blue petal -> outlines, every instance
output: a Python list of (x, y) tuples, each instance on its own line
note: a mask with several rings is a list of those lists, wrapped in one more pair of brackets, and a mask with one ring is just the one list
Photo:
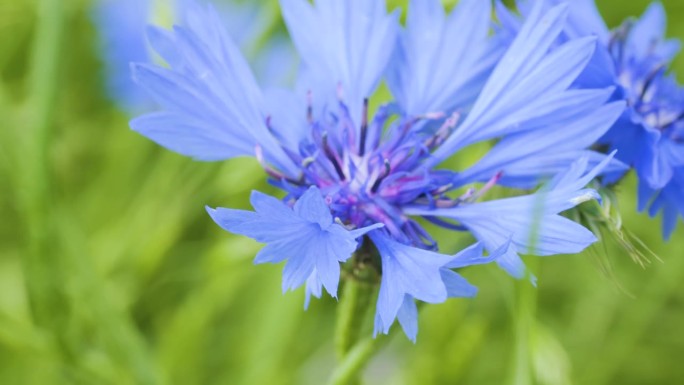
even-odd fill
[(321, 298), (322, 294), (322, 284), (319, 279), (315, 269), (314, 270), (307, 280), (305, 290), (305, 300), (304, 305), (305, 311), (309, 306), (311, 297)]
[(321, 193), (316, 187), (310, 187), (297, 201), (294, 206), (294, 212), (300, 217), (310, 222), (317, 223), (324, 229), (331, 225), (333, 221), (333, 218), (329, 208), (324, 199), (322, 198)]
[(388, 333), (390, 327), (394, 321), (406, 295), (430, 303), (439, 303), (446, 300), (447, 294), (445, 286), (441, 279), (440, 269), (453, 259), (453, 257), (425, 250), (419, 249), (396, 242), (381, 231), (376, 231), (369, 234), (380, 254), (382, 262), (382, 274), (381, 285), (377, 303), (377, 317), (380, 326), (376, 328), (376, 332)]
[(290, 40), (283, 36), (272, 36), (258, 52), (253, 60), (253, 68), (260, 84), (269, 87), (276, 87), (291, 86), (296, 76), (299, 64), (295, 49)]
[(639, 179), (638, 186), (638, 203), (637, 207), (638, 211), (643, 211), (646, 209), (656, 193), (656, 190), (652, 189), (645, 181)]
[(506, 249), (504, 254), (497, 260), (497, 264), (505, 271), (514, 278), (521, 279), (525, 278), (527, 271), (524, 263), (520, 257), (517, 248), (514, 244), (510, 244)]
[(522, 21), (518, 16), (518, 15), (511, 10), (504, 4), (502, 0), (495, 0), (495, 5), (494, 12), (497, 23), (495, 25), (495, 36), (500, 43), (505, 46), (509, 46), (519, 31), (522, 25)]
[[(253, 49), (258, 43), (259, 38), (270, 28), (269, 23), (271, 22), (268, 12), (264, 12), (263, 8), (250, 2), (240, 2), (232, 0), (231, 1), (213, 2), (212, 4), (215, 8), (217, 13), (221, 19), (221, 23), (238, 46), (242, 47), (247, 51)], [(206, 22), (203, 14), (195, 11), (197, 1), (193, 0), (181, 0), (177, 10), (177, 13), (185, 25), (195, 28)]]
[[(589, 157), (592, 167), (604, 160), (606, 156), (593, 152), (584, 150), (595, 143), (614, 123), (621, 115), (626, 105), (622, 102), (617, 102), (596, 108), (612, 94), (612, 89), (602, 92), (574, 91), (585, 95), (586, 101), (576, 103), (577, 108), (567, 108), (575, 113), (565, 117), (559, 116), (552, 122), (534, 127), (523, 132), (506, 137), (501, 141), (484, 157), (469, 169), (459, 175), (456, 183), (460, 185), (478, 181), (487, 181), (500, 172), (504, 173), (500, 184), (524, 188), (532, 188), (542, 180), (564, 171), (578, 159), (584, 156)], [(624, 172), (627, 167), (618, 161), (613, 161), (603, 172)]]
[[(549, 182), (545, 187), (546, 191), (551, 190), (558, 193), (563, 192), (574, 192), (581, 189), (588, 184), (612, 161), (617, 151), (613, 151), (596, 166), (589, 168), (588, 172), (589, 159), (585, 157), (579, 159), (574, 163), (564, 172), (560, 173)], [(563, 210), (570, 208), (575, 206), (564, 206)], [(576, 197), (571, 203), (578, 204), (582, 202), (575, 202)], [(593, 197), (582, 201), (596, 198), (597, 197)], [(559, 198), (563, 194), (558, 194)]]
[(574, 40), (549, 52), (550, 48), (562, 30), (567, 10), (563, 5), (555, 7), (542, 16), (542, 2), (537, 2), (528, 19), (513, 43), (495, 69), (466, 119), (434, 154), (433, 164), (448, 157), (462, 147), (475, 142), (517, 132), (525, 128), (525, 122), (546, 117), (553, 120), (553, 113), (539, 108), (547, 104), (548, 99), (563, 100), (558, 96), (563, 94), (582, 71), (593, 54), (595, 46), (595, 38), (591, 37)]
[[(310, 254), (309, 258), (316, 261), (315, 265), (321, 283), (332, 296), (336, 297), (337, 288), (340, 274), (340, 267), (339, 263), (346, 261), (357, 248), (357, 242), (353, 239), (354, 234), (347, 232), (340, 226), (335, 223), (332, 227), (339, 231), (329, 231), (318, 235), (317, 239), (310, 240), (308, 250)], [(320, 257), (322, 255), (327, 257)]]
[[(461, 221), (480, 240), (491, 250), (499, 247), (511, 237), (513, 242), (521, 251), (543, 256), (556, 254), (577, 253), (596, 241), (596, 237), (588, 230), (564, 217), (555, 214), (545, 213), (548, 209), (544, 207), (543, 196), (539, 196), (534, 199), (524, 199), (512, 198), (472, 205), (459, 210), (454, 210), (448, 213), (442, 211), (441, 215), (450, 217)], [(582, 191), (579, 196), (587, 193)]]
[(459, 268), (471, 265), (476, 264), (481, 260), (487, 259), (483, 257), (484, 251), (484, 244), (478, 242), (464, 249), (452, 258), (454, 259), (444, 266), (449, 269), (454, 268)]
[(254, 264), (271, 263), (279, 263), (285, 260), (290, 256), (295, 255), (300, 255), (299, 245), (286, 242), (274, 241), (265, 245), (257, 254), (254, 259)]
[(634, 123), (630, 117), (632, 110), (626, 111), (603, 137), (598, 140), (599, 144), (609, 145), (612, 150), (619, 149), (616, 157), (630, 166), (635, 164), (641, 153), (642, 146), (647, 143), (646, 134), (642, 125)]
[[(506, 166), (503, 175), (499, 181), (500, 185), (523, 189), (531, 189), (548, 179), (552, 175), (560, 173), (578, 159), (587, 159), (588, 167), (592, 168), (596, 167), (606, 159), (606, 155), (598, 152), (586, 150), (581, 150), (577, 151), (565, 151), (554, 154), (548, 151), (535, 156), (512, 163)], [(629, 170), (628, 166), (618, 160), (612, 158), (608, 164), (603, 168), (601, 174), (608, 175), (622, 175)]]
[(448, 297), (452, 298), (459, 297), (474, 297), (477, 293), (477, 288), (471, 284), (464, 278), (452, 270), (446, 269), (441, 269), (440, 272), (441, 278), (445, 285)]
[(678, 218), (678, 214), (676, 211), (669, 209), (664, 209), (663, 212), (663, 216), (662, 220), (663, 226), (663, 236), (666, 241), (669, 241), (676, 227), (677, 222)]
[[(398, 26), (398, 13), (387, 15), (383, 1), (351, 0), (336, 0), (318, 1), (314, 6), (305, 0), (281, 0), (281, 9), (293, 41), (305, 65), (326, 74), (328, 95), (324, 98), (335, 98), (334, 91), (340, 85), (352, 117), (358, 124), (360, 120), (363, 99), (370, 96), (377, 85), (389, 61), (396, 38)], [(312, 85), (314, 89), (320, 86)]]
[(509, 241), (504, 243), (497, 249), (491, 251), (489, 256), (484, 256), (485, 245), (481, 242), (476, 243), (456, 254), (448, 264), (444, 266), (447, 269), (453, 269), (476, 265), (489, 263), (495, 261), (497, 261), (506, 254), (511, 246), (511, 241), (509, 238)]
[(134, 130), (172, 151), (204, 161), (215, 161), (240, 156), (249, 155), (254, 152), (254, 148), (246, 141), (236, 141), (234, 135), (217, 125), (213, 125), (205, 119), (198, 119), (189, 115), (172, 112), (159, 112), (146, 115), (131, 121), (130, 126)]
[(672, 60), (680, 48), (679, 42), (675, 41), (665, 42), (664, 39), (667, 23), (667, 18), (665, 10), (661, 2), (652, 2), (642, 16), (633, 26), (630, 32), (628, 43), (637, 57), (646, 57), (653, 54), (654, 48), (666, 62)]
[[(164, 116), (178, 119), (178, 123), (169, 125), (167, 134), (154, 118), (134, 121), (131, 126), (163, 145), (172, 145), (171, 149), (196, 158), (216, 160), (219, 156), (226, 158), (255, 153), (255, 146), (261, 147), (266, 160), (291, 175), (296, 176), (298, 168), (285, 153), (266, 126), (265, 103), (252, 73), (237, 46), (226, 33), (218, 16), (212, 8), (193, 5), (186, 8), (186, 26), (176, 26), (171, 34), (166, 36), (155, 33), (152, 39), (167, 58), (171, 58), (172, 69), (164, 69), (141, 64), (133, 66), (134, 80), (149, 91), (155, 99), (169, 114)], [(212, 156), (207, 157), (202, 151), (207, 148), (212, 148)], [(183, 148), (183, 141), (168, 138), (182, 138), (192, 144)], [(169, 46), (172, 40), (175, 51), (172, 55)], [(216, 148), (222, 146), (227, 147), (222, 152)], [(197, 138), (192, 140), (193, 130)]]
[[(597, 8), (594, 0), (574, 0), (569, 2), (570, 8), (569, 20), (565, 30), (569, 37), (573, 38), (590, 35), (597, 35), (601, 41), (606, 42), (610, 37), (610, 33)], [(564, 0), (552, 0), (557, 4)]]
[(481, 264), (489, 263), (497, 259), (501, 256), (503, 249), (496, 250), (487, 257), (484, 256), (485, 244), (478, 242), (466, 248), (454, 256), (452, 260), (444, 266), (445, 268), (452, 269)]
[(465, 204), (450, 208), (425, 209), (419, 208), (405, 209), (406, 214), (414, 215), (446, 217), (458, 221), (470, 230), (476, 238), (490, 251), (498, 250), (509, 242), (514, 246), (504, 252), (497, 262), (515, 277), (524, 276), (524, 268), (517, 254), (518, 250), (544, 256), (549, 255), (579, 252), (597, 240), (593, 234), (583, 227), (559, 215), (559, 213), (587, 200), (597, 198), (598, 194), (592, 190), (583, 188), (612, 158), (607, 158), (599, 166), (587, 172), (587, 159), (580, 160), (569, 169), (567, 173), (557, 176), (547, 187), (532, 195), (503, 199), (481, 203)]
[[(571, 1), (563, 0), (544, 0), (536, 2), (541, 2), (547, 8), (562, 4), (567, 4), (569, 9), (568, 20), (564, 29), (564, 37), (572, 39), (590, 35), (595, 35), (603, 42), (607, 43), (610, 36), (610, 32), (602, 18), (597, 8), (594, 0), (575, 0)], [(516, 17), (511, 14), (499, 0), (497, 0), (497, 17), (502, 15), (505, 21), (504, 28), (510, 31), (517, 32), (520, 28), (520, 23)], [(531, 11), (533, 1), (527, 0), (521, 0), (517, 2), (517, 7), (523, 16), (527, 16)]]
[[(308, 252), (310, 249), (304, 246), (304, 242), (301, 240), (298, 242), (283, 242), (280, 246), (280, 252), (290, 256), (287, 260), (283, 270), (282, 290), (284, 294), (287, 290), (293, 290), (305, 283), (316, 267), (316, 258)], [(334, 290), (331, 295), (336, 296), (337, 290), (337, 284), (339, 280), (339, 270), (338, 271), (338, 279), (334, 284)], [(320, 280), (322, 272), (318, 271), (317, 272)], [(310, 236), (314, 234), (313, 233), (306, 234)], [(339, 264), (335, 261), (338, 268), (339, 269)], [(307, 241), (312, 240), (308, 237)]]
[(676, 227), (679, 217), (684, 217), (684, 168), (680, 167), (674, 171), (674, 176), (668, 184), (662, 189), (656, 192), (640, 181), (640, 186), (644, 185), (644, 191), (640, 188), (640, 201), (642, 200), (641, 193), (645, 197), (655, 196), (649, 210), (649, 214), (652, 218), (657, 215), (659, 211), (662, 211), (663, 232), (663, 236), (666, 240), (670, 239)]
[(207, 210), (214, 221), (227, 231), (247, 236), (267, 245), (255, 257), (255, 263), (275, 263), (287, 260), (283, 273), (283, 290), (294, 289), (309, 281), (311, 286), (307, 288), (307, 293), (317, 293), (316, 284), (320, 283), (331, 296), (336, 297), (340, 274), (340, 263), (349, 259), (358, 246), (356, 239), (371, 230), (378, 228), (378, 225), (350, 231), (335, 222), (318, 188), (312, 187), (295, 203), (294, 210), (275, 198), (256, 192), (252, 193), (251, 202), (256, 212), (221, 208)]
[[(375, 335), (379, 332), (387, 333), (395, 317), (399, 320), (400, 325), (409, 339), (415, 343), (418, 329), (417, 309), (414, 296), (415, 291), (407, 291), (407, 283), (401, 284), (401, 282), (410, 282), (416, 279), (424, 281), (415, 283), (411, 285), (428, 285), (427, 279), (435, 279), (434, 270), (438, 269), (438, 279), (443, 285), (438, 285), (436, 281), (432, 282), (433, 288), (437, 294), (436, 300), (442, 301), (448, 297), (473, 297), (477, 292), (477, 288), (469, 283), (457, 273), (448, 269), (462, 267), (490, 262), (500, 257), (500, 253), (487, 257), (483, 257), (483, 244), (477, 243), (467, 248), (455, 256), (447, 256), (405, 246), (386, 238), (381, 234), (371, 235), (379, 249), (383, 260), (383, 280), (381, 286), (381, 293), (378, 299), (378, 308), (375, 319)], [(421, 259), (432, 260), (432, 266), (427, 266), (430, 277), (416, 271), (412, 273), (408, 271), (398, 273), (393, 270), (384, 270), (395, 263), (392, 259), (397, 258), (402, 259), (403, 253), (410, 253), (408, 258), (417, 260)], [(421, 269), (426, 267), (411, 266), (415, 262), (404, 263), (401, 269)], [(450, 260), (447, 264), (439, 268), (439, 265)]]
[[(501, 95), (508, 96), (504, 91), (513, 87), (533, 70), (538, 67), (548, 53), (550, 47), (562, 30), (567, 13), (566, 6), (556, 7), (544, 15), (541, 1), (535, 3), (535, 7), (510, 47), (494, 71), (471, 113), (473, 119), (480, 116), (487, 111), (501, 99)], [(537, 82), (546, 85), (540, 78), (536, 78)]]
[(250, 202), (257, 212), (265, 217), (270, 216), (277, 219), (277, 220), (284, 221), (291, 217), (291, 209), (281, 201), (279, 199), (257, 191), (253, 191), (250, 196)]
[(409, 295), (405, 295), (404, 300), (397, 314), (398, 320), (407, 337), (415, 344), (418, 330), (418, 312), (416, 304), (413, 298)]
[(151, 107), (152, 103), (150, 99), (130, 78), (129, 63), (135, 61), (146, 62), (150, 60), (150, 54), (144, 38), (143, 39), (145, 28), (151, 13), (152, 2), (148, 0), (101, 0), (96, 2), (93, 15), (100, 43), (100, 51), (107, 73), (107, 89), (109, 96), (121, 106), (127, 112), (131, 114), (138, 113)]
[(278, 139), (285, 146), (292, 151), (298, 151), (301, 143), (305, 142), (311, 138), (311, 129), (310, 124), (307, 120), (307, 106), (306, 97), (295, 92), (289, 90), (278, 88), (271, 88), (264, 91), (264, 95), (268, 113), (270, 125)]
[(207, 206), (205, 208), (207, 212), (219, 226), (228, 231), (235, 232), (243, 223), (247, 223), (257, 219), (260, 217), (255, 213), (250, 211), (220, 208), (214, 209)]
[(389, 85), (398, 102), (408, 115), (418, 115), (430, 112), (450, 110), (457, 106), (463, 108), (472, 104), (498, 59), (503, 54), (502, 49), (496, 49), (488, 40), (489, 22), (491, 6), (488, 1), (474, 0), (461, 1), (447, 18), (439, 0), (414, 0), (410, 3), (406, 28), (390, 68)]
[(177, 49), (173, 32), (157, 26), (152, 25), (148, 25), (146, 29), (146, 37), (151, 47), (170, 67), (175, 68), (181, 67), (183, 64), (183, 59)]
[(661, 132), (654, 129), (645, 128), (641, 136), (644, 140), (640, 144), (639, 152), (634, 166), (640, 179), (646, 180), (653, 189), (659, 189), (665, 186), (670, 180), (674, 173), (674, 165), (669, 162), (669, 160), (661, 150), (661, 140), (662, 136)]
[[(234, 0), (215, 4), (217, 12), (220, 16), (222, 24), (242, 52), (245, 52), (252, 61), (254, 72), (260, 83), (269, 86), (281, 86), (287, 84), (296, 71), (296, 63), (294, 49), (289, 42), (277, 36), (268, 36), (274, 16), (272, 12), (266, 11), (256, 2), (238, 2)], [(195, 29), (201, 29), (201, 25), (205, 23), (203, 15), (194, 11), (197, 6), (194, 0), (177, 0), (176, 13), (182, 20), (182, 24)], [(211, 39), (211, 34), (205, 36)], [(265, 42), (264, 37), (269, 37)], [(194, 28), (198, 24), (200, 28)], [(175, 68), (174, 64), (170, 65)]]

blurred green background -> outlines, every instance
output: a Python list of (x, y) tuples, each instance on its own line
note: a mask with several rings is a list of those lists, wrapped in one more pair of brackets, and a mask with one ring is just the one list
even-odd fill
[[(205, 214), (204, 204), (247, 208), (250, 189), (273, 190), (264, 183), (260, 169), (251, 159), (201, 164), (165, 150), (127, 128), (128, 117), (106, 97), (89, 1), (0, 0), (0, 349), (0, 384), (323, 384), (335, 364), (333, 341), (336, 303), (329, 298), (313, 302), (309, 311), (303, 311), (303, 291), (281, 295), (279, 265), (253, 266), (251, 259), (260, 245), (220, 230)], [(536, 290), (514, 281), (494, 265), (468, 269), (463, 274), (481, 289), (475, 300), (455, 300), (422, 308), (418, 341), (415, 345), (399, 334), (371, 363), (364, 376), (368, 384), (537, 384), (549, 385), (684, 384), (684, 254), (684, 226), (680, 226), (669, 244), (661, 240), (659, 221), (635, 213), (635, 180), (631, 176), (618, 191), (625, 226), (661, 257), (641, 266), (613, 241), (604, 242), (581, 255), (528, 259), (540, 280)], [(642, 14), (648, 0), (597, 0), (611, 27), (627, 16)], [(684, 38), (684, 0), (663, 0), (670, 20), (669, 36)], [(674, 69), (684, 73), (684, 59), (679, 58)], [(273, 1), (265, 0), (263, 6), (277, 9)], [(280, 24), (271, 33), (284, 33)]]

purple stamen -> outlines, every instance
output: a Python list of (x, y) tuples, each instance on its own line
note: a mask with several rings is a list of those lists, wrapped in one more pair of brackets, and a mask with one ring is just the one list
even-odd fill
[(364, 157), (365, 151), (368, 127), (368, 98), (364, 98), (363, 105), (362, 119), (361, 128), (360, 140), (359, 155)]
[(465, 226), (449, 222), (445, 220), (439, 219), (440, 218), (426, 216), (425, 219), (430, 222), (441, 227), (457, 231), (468, 231), (468, 230)]
[(481, 197), (488, 191), (497, 184), (502, 177), (504, 172), (500, 171), (491, 178), (480, 190), (475, 192), (468, 200), (469, 201), (474, 201)]
[(388, 159), (385, 158), (383, 162), (384, 168), (384, 172), (374, 183), (371, 189), (371, 193), (376, 193), (381, 184), (385, 178), (391, 174), (391, 165)]
[(639, 99), (642, 101), (645, 99), (646, 94), (651, 87), (653, 82), (656, 78), (659, 75), (666, 69), (666, 65), (661, 63), (654, 68), (645, 79)]
[(322, 140), (324, 153), (333, 165), (341, 181), (345, 181), (346, 177), (342, 168), (337, 158), (337, 156), (329, 145), (328, 140), (328, 133), (324, 132), (322, 136)]

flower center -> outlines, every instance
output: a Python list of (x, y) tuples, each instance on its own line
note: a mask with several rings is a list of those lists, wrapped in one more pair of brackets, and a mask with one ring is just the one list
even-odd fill
[(629, 37), (632, 32), (633, 21), (629, 20), (614, 31), (609, 44), (609, 50), (616, 63), (616, 68), (619, 75), (619, 81), (628, 103), (642, 118), (643, 122), (649, 126), (659, 130), (669, 138), (676, 141), (682, 141), (682, 126), (684, 119), (684, 97), (675, 80), (667, 75), (667, 60), (659, 54), (658, 49), (659, 41), (653, 41), (648, 51), (644, 53), (636, 52), (634, 48), (629, 46)]
[(437, 122), (438, 115), (415, 118), (390, 115), (386, 106), (380, 108), (371, 121), (368, 120), (368, 100), (363, 102), (363, 115), (357, 129), (346, 105), (340, 101), (335, 111), (324, 114), (322, 118), (313, 120), (310, 107), (308, 113), (311, 132), (310, 139), (300, 144), (299, 153), (287, 152), (294, 161), (301, 166), (301, 174), (297, 179), (289, 178), (265, 165), (266, 171), (270, 174), (272, 183), (286, 191), (291, 198), (297, 199), (312, 185), (317, 186), (325, 196), (334, 216), (351, 228), (358, 228), (381, 222), (394, 238), (408, 244), (423, 248), (436, 249), (436, 243), (418, 223), (403, 213), (402, 208), (408, 205), (455, 205), (460, 202), (450, 199), (444, 194), (451, 190), (452, 173), (429, 170), (422, 166), (423, 161), (430, 156), (431, 151), (442, 143), (456, 124), (457, 116), (453, 116), (434, 129), (428, 128)]

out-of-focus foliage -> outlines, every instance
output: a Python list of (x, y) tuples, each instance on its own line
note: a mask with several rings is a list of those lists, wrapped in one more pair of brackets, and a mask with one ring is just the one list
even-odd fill
[[(104, 96), (103, 66), (98, 58), (89, 2), (82, 0), (0, 0), (0, 259), (0, 384), (322, 384), (334, 365), (333, 335), (336, 304), (331, 298), (315, 301), (304, 313), (302, 292), (280, 295), (280, 266), (253, 266), (251, 260), (259, 245), (221, 231), (204, 213), (204, 204), (246, 208), (250, 189), (269, 191), (255, 162), (242, 160), (201, 164), (164, 150), (128, 129), (127, 117)], [(398, 337), (374, 359), (366, 374), (368, 384), (666, 384), (678, 383), (684, 376), (681, 355), (684, 344), (684, 235), (682, 225), (667, 245), (661, 240), (659, 222), (635, 212), (635, 180), (631, 176), (616, 191), (624, 226), (659, 256), (641, 266), (611, 239), (578, 256), (528, 260), (539, 279), (538, 289), (512, 279), (494, 266), (479, 266), (463, 273), (482, 290), (474, 300), (451, 300), (445, 304), (423, 307), (417, 345)], [(597, 0), (610, 26), (617, 25), (625, 16), (641, 14), (648, 1)], [(670, 20), (669, 36), (684, 38), (684, 3), (678, 0), (663, 0)], [(684, 58), (678, 58), (674, 70), (684, 73)], [(270, 33), (284, 34), (283, 25), (276, 25)], [(263, 0), (263, 6), (275, 10), (275, 1)]]

